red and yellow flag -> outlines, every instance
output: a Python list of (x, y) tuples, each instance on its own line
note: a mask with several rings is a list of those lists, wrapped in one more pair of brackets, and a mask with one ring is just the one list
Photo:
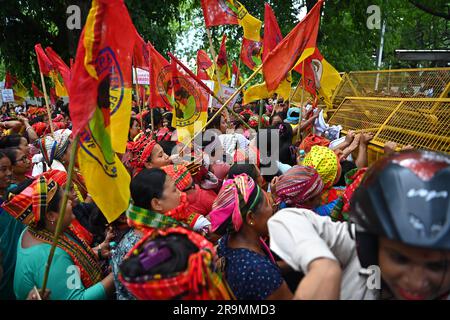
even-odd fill
[[(231, 80), (230, 71), (228, 63), (227, 53), (226, 48), (226, 44), (227, 36), (223, 35), (221, 46), (216, 60), (216, 64), (219, 72), (220, 78), (220, 82), (224, 84), (226, 84)], [(215, 76), (214, 78), (217, 82), (216, 74), (214, 74)]]
[(211, 80), (209, 74), (212, 74), (213, 70), (213, 64), (206, 52), (203, 50), (198, 50), (197, 55), (197, 77), (201, 80)]
[(70, 112), (73, 124), (73, 134), (80, 134), (80, 140), (78, 152), (78, 160), (88, 191), (97, 205), (109, 222), (113, 221), (127, 209), (130, 197), (129, 185), (130, 181), (130, 176), (115, 152), (124, 153), (126, 147), (131, 111), (132, 73), (132, 58), (136, 32), (123, 0), (93, 0), (87, 20), (79, 42), (70, 87)]
[(46, 53), (53, 66), (53, 70), (56, 71), (61, 79), (58, 79), (60, 83), (63, 83), (66, 90), (70, 87), (70, 79), (71, 79), (69, 67), (67, 65), (61, 58), (51, 47), (47, 47), (45, 50)]
[(262, 42), (260, 41), (255, 41), (244, 38), (243, 38), (241, 51), (240, 56), (241, 59), (244, 64), (252, 70), (255, 70), (262, 62), (261, 54), (262, 52)]
[(194, 74), (175, 57), (171, 54), (171, 72), (170, 85), (166, 86), (169, 90), (166, 94), (173, 107), (173, 112), (174, 116), (172, 122), (172, 126), (177, 128), (178, 141), (186, 143), (194, 137), (195, 133), (200, 131), (207, 122), (207, 114), (209, 99), (209, 94), (206, 89), (207, 87)]
[(165, 93), (169, 90), (167, 87), (170, 83), (171, 71), (169, 62), (157, 51), (151, 43), (148, 43), (149, 60), (150, 62), (149, 66), (150, 68), (150, 95), (149, 102), (150, 108), (158, 108), (162, 107), (170, 110), (172, 109), (172, 105)]
[(232, 66), (232, 81), (231, 86), (234, 87), (240, 87), (243, 82), (240, 71), (236, 62), (237, 61), (233, 61)]
[(24, 86), (22, 82), (8, 72), (6, 72), (5, 79), (5, 89), (13, 89), (15, 102), (19, 104), (23, 103), (28, 95), (28, 89)]
[(302, 74), (303, 80), (302, 84), (303, 88), (314, 96), (318, 93), (324, 100), (327, 106), (332, 106), (332, 97), (335, 90), (341, 81), (341, 77), (336, 69), (331, 64), (327, 62), (321, 54), (318, 48), (316, 48), (313, 54), (295, 67), (294, 70), (301, 74)]
[(266, 84), (269, 91), (275, 90), (288, 73), (296, 64), (301, 62), (313, 53), (316, 47), (316, 42), (319, 28), (321, 8), (324, 0), (319, 0), (303, 20), (299, 22), (295, 28), (268, 54), (264, 60), (263, 67), (263, 72)]
[(243, 28), (244, 34), (244, 38), (255, 41), (260, 41), (260, 35), (261, 21), (250, 15), (244, 6), (240, 2), (233, 0), (201, 0), (201, 1), (206, 27), (208, 27), (231, 24), (240, 24)]
[[(281, 97), (288, 101), (290, 95), (292, 78), (289, 72), (287, 77), (282, 80), (275, 90), (269, 91), (265, 82), (251, 86), (244, 91), (243, 103), (247, 104), (251, 102), (271, 97), (273, 93), (277, 93)], [(265, 3), (265, 23), (264, 30), (263, 51), (262, 55), (265, 57), (282, 41), (282, 34), (275, 16), (269, 4)]]

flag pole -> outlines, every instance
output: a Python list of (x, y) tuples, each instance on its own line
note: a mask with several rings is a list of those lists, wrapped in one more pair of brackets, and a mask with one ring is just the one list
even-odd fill
[(43, 89), (44, 93), (44, 97), (46, 105), (46, 109), (47, 111), (49, 124), (51, 132), (51, 135), (54, 136), (54, 131), (52, 123), (52, 119), (49, 102), (48, 101), (48, 97), (45, 83), (43, 74), (40, 70), (40, 76)]
[[(223, 104), (223, 100), (216, 95), (207, 85), (197, 78), (193, 72), (182, 63), (179, 59), (175, 57), (172, 53), (168, 52), (168, 54), (171, 58), (175, 60), (176, 63), (184, 70), (201, 86), (214, 98), (221, 104)], [(251, 129), (251, 127), (244, 121), (242, 119), (232, 108), (229, 110), (247, 129)]]
[(302, 114), (304, 98), (304, 68), (305, 64), (303, 61), (302, 70), (302, 77), (299, 82), (299, 84), (301, 80), (302, 84), (302, 88), (301, 101), (300, 108), (298, 125), (297, 136), (297, 141), (299, 140), (300, 136), (301, 126)]
[(136, 66), (133, 66), (133, 70), (135, 79), (135, 89), (137, 98), (137, 102), (139, 110), (139, 114), (140, 114), (141, 118), (140, 125), (142, 131), (143, 129), (143, 123), (142, 114), (142, 110), (140, 102), (140, 98), (139, 91), (138, 82)]
[(185, 148), (191, 144), (195, 139), (197, 135), (202, 133), (204, 129), (210, 125), (210, 124), (222, 111), (235, 97), (259, 72), (262, 69), (263, 65), (262, 63), (244, 82), (223, 104), (207, 122), (198, 133), (194, 135), (194, 136), (183, 148), (180, 152), (181, 153), (183, 152)]
[(43, 284), (41, 290), (41, 294), (45, 293), (48, 281), (49, 273), (53, 258), (55, 252), (59, 237), (62, 231), (62, 222), (63, 222), (69, 196), (72, 182), (72, 177), (74, 169), (75, 160), (79, 139), (78, 133), (73, 140), (72, 145), (69, 165), (68, 168), (67, 180), (61, 205), (57, 222), (54, 236), (51, 248), (45, 268)]
[[(220, 75), (220, 73), (217, 66), (216, 57), (217, 56), (213, 45), (212, 38), (209, 27), (206, 27), (206, 32), (209, 40), (210, 46), (210, 50), (213, 60), (214, 67), (216, 75), (218, 81), (219, 91), (219, 97), (222, 97), (223, 92), (222, 87)], [(213, 108), (212, 105), (211, 108)]]

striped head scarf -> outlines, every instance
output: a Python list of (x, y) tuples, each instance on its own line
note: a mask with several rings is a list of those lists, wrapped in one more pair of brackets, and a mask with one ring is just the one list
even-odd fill
[(302, 163), (304, 166), (308, 166), (316, 169), (320, 176), (324, 184), (324, 189), (326, 190), (332, 187), (337, 180), (339, 179), (340, 175), (341, 167), (337, 155), (330, 149), (326, 147), (320, 146), (312, 146), (311, 151), (307, 153)]
[(43, 137), (38, 140), (38, 144), (40, 151), (47, 166), (51, 167), (54, 160), (61, 161), (68, 147), (70, 142), (71, 130), (67, 129), (63, 129), (55, 131), (53, 136), (47, 135)]
[[(248, 212), (254, 209), (256, 205), (263, 195), (263, 193), (260, 188), (251, 177), (246, 174), (241, 174), (232, 179), (229, 179), (225, 181), (215, 201), (214, 201), (210, 215), (211, 219), (211, 230), (214, 232), (231, 218), (232, 224), (234, 231), (239, 231)], [(256, 195), (252, 201), (250, 201), (251, 195), (256, 189)]]
[(17, 220), (26, 225), (32, 227), (36, 227), (39, 222), (46, 213), (49, 204), (57, 192), (58, 184), (52, 178), (41, 175), (36, 179), (18, 195), (14, 195), (7, 201), (3, 203), (2, 208)]
[(192, 185), (193, 181), (191, 174), (187, 168), (183, 165), (179, 165), (175, 164), (176, 165), (170, 165), (162, 167), (161, 169), (165, 171), (167, 175), (169, 175), (174, 181), (177, 188), (181, 191), (183, 191)]
[(284, 202), (291, 207), (304, 208), (304, 202), (305, 202), (315, 197), (321, 193), (324, 187), (321, 177), (314, 168), (297, 165), (288, 170), (286, 173), (279, 177), (275, 187), (276, 192), (275, 194), (277, 203)]

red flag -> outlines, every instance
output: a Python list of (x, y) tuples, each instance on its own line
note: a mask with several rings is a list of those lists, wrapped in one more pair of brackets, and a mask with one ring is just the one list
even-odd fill
[(229, 69), (228, 65), (226, 48), (226, 44), (227, 36), (223, 35), (221, 46), (218, 54), (216, 63), (217, 65), (218, 71), (219, 69), (221, 79), (219, 80), (223, 83), (227, 83), (230, 79)]
[(5, 77), (5, 83), (4, 88), (7, 89), (12, 89), (13, 85), (16, 83), (16, 79), (7, 71)]
[(62, 60), (60, 56), (50, 47), (46, 47), (45, 51), (54, 68), (58, 71), (61, 76), (63, 81), (66, 88), (69, 88), (70, 84), (70, 70), (66, 63)]
[(55, 105), (57, 100), (58, 100), (58, 97), (57, 97), (55, 88), (50, 88), (50, 101), (52, 105)]
[(43, 93), (42, 93), (34, 83), (33, 81), (32, 83), (32, 88), (34, 97), (44, 97)]
[(241, 75), (238, 67), (235, 61), (233, 61), (232, 68), (232, 72), (234, 79), (235, 79), (233, 84), (236, 86), (240, 86), (241, 84)]
[(273, 11), (271, 7), (268, 3), (265, 3), (264, 31), (263, 48), (263, 59), (266, 59), (267, 55), (282, 41), (283, 37), (276, 18)]
[(274, 91), (279, 85), (281, 81), (285, 78), (287, 74), (297, 63), (306, 58), (314, 52), (319, 28), (321, 8), (324, 0), (319, 0), (316, 4), (303, 20), (299, 22), (297, 26), (270, 52), (264, 61), (263, 68), (263, 72), (268, 91)]
[(52, 71), (54, 67), (53, 66), (52, 62), (50, 60), (47, 56), (40, 44), (36, 44), (35, 46), (35, 50), (37, 58), (40, 71), (42, 73), (45, 75), (49, 75), (50, 71)]
[(206, 52), (203, 50), (198, 50), (197, 55), (197, 77), (201, 80), (210, 80), (210, 77), (207, 70), (211, 68), (213, 64)]
[[(109, 126), (111, 117), (117, 118), (111, 131), (111, 135), (115, 136), (116, 126), (122, 131), (129, 125), (129, 120), (131, 109), (132, 67), (132, 58), (136, 32), (123, 0), (94, 0), (84, 29), (81, 35), (72, 72), (72, 81), (70, 87), (70, 113), (73, 125), (73, 133), (76, 134), (83, 130), (98, 108), (102, 111), (105, 128)], [(111, 140), (122, 145), (122, 134), (119, 138)], [(122, 149), (118, 147), (114, 150)]]
[(242, 45), (241, 54), (240, 52), (240, 57), (243, 63), (252, 70), (253, 70), (258, 66), (260, 65), (262, 61), (261, 57), (262, 43), (259, 41), (255, 41), (244, 38), (243, 37)]
[(236, 13), (232, 10), (230, 6), (229, 1), (225, 0), (201, 0), (201, 4), (205, 21), (206, 27), (209, 27), (230, 24), (239, 24), (238, 18)]
[(143, 69), (148, 71), (149, 69), (149, 54), (147, 45), (141, 36), (136, 32), (136, 36), (134, 48), (133, 59), (133, 65), (138, 68)]
[(166, 95), (166, 92), (170, 91), (171, 81), (171, 74), (170, 65), (168, 61), (155, 49), (151, 43), (148, 43), (149, 58), (150, 76), (150, 93), (149, 104), (150, 108), (155, 108), (162, 107), (167, 108), (171, 111), (172, 106)]

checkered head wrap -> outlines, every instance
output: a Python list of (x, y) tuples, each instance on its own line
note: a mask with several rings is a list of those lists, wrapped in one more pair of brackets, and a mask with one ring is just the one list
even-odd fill
[(24, 189), (20, 194), (12, 196), (9, 200), (2, 204), (2, 208), (17, 220), (26, 225), (32, 227), (36, 227), (38, 223), (46, 213), (49, 203), (57, 192), (58, 186), (57, 182), (50, 177), (43, 174), (34, 180), (31, 185)]
[[(182, 227), (174, 227), (166, 229), (156, 229), (144, 236), (128, 253), (120, 267), (119, 279), (126, 288), (137, 298), (141, 300), (166, 300), (170, 299), (187, 300), (228, 300), (234, 297), (220, 272), (215, 269), (213, 260), (216, 253), (213, 245), (200, 234)], [(183, 237), (184, 248), (177, 240)]]

